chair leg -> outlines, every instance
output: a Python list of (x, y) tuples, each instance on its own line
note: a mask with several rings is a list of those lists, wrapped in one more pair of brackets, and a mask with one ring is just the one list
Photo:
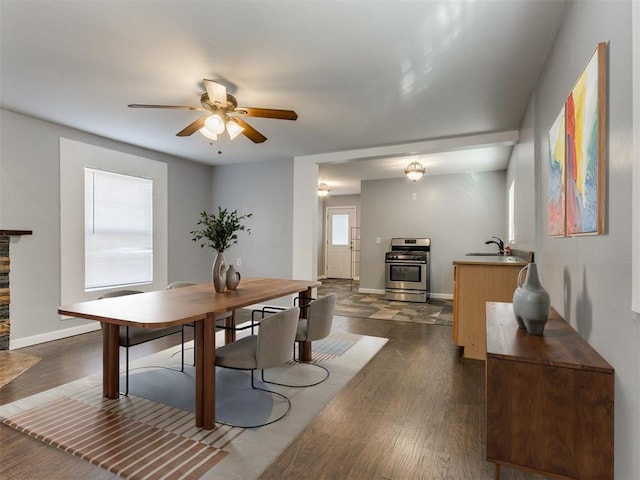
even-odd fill
[(184, 324), (181, 328), (181, 367), (180, 371), (183, 372), (184, 370), (185, 348), (184, 345), (185, 338), (184, 331)]
[[(245, 428), (258, 428), (264, 426), (269, 425), (278, 421), (285, 417), (291, 411), (292, 405), (290, 399), (286, 396), (278, 392), (271, 390), (261, 388), (255, 385), (254, 376), (254, 370), (251, 370), (251, 385), (252, 389), (262, 391), (279, 397), (286, 401), (287, 405), (286, 411), (282, 414), (276, 418), (272, 420), (265, 423), (253, 425), (242, 425), (229, 423), (219, 419), (216, 420), (216, 424), (217, 423), (234, 427)], [(264, 370), (262, 370), (262, 376), (264, 382)]]
[(124, 396), (128, 396), (129, 388), (129, 327), (126, 327), (126, 335), (125, 358), (125, 363), (126, 367), (125, 372), (125, 389)]
[(196, 337), (196, 329), (194, 324), (193, 331), (194, 329), (193, 336), (193, 345), (194, 345), (193, 349), (194, 353), (193, 358), (193, 362), (192, 366), (196, 366), (197, 350), (196, 344), (197, 346)]
[(326, 372), (325, 376), (320, 380), (314, 383), (309, 384), (297, 385), (281, 383), (277, 382), (269, 381), (264, 378), (264, 370), (262, 370), (262, 381), (265, 383), (282, 386), (294, 388), (303, 388), (308, 387), (315, 386), (323, 382), (329, 378), (330, 372), (327, 368), (320, 364), (303, 361), (298, 360), (296, 357), (296, 353), (295, 342), (294, 342), (292, 359), (295, 364), (301, 364), (308, 365), (320, 368)]

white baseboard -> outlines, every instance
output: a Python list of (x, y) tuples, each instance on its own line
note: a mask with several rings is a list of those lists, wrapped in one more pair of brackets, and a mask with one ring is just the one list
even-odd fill
[(440, 299), (453, 300), (453, 294), (441, 293), (432, 293), (431, 292), (430, 297), (436, 299)]
[(10, 339), (9, 348), (11, 350), (34, 345), (73, 336), (98, 330), (101, 328), (99, 322), (92, 322), (85, 325), (62, 329), (37, 335), (26, 337), (14, 340)]
[[(381, 294), (385, 295), (385, 291), (386, 290), (382, 289), (362, 288), (358, 288), (358, 293)], [(429, 298), (438, 299), (442, 299), (453, 300), (453, 294), (441, 293), (431, 293)]]
[(360, 293), (380, 294), (385, 294), (385, 290), (383, 289), (360, 288), (359, 288), (358, 291)]

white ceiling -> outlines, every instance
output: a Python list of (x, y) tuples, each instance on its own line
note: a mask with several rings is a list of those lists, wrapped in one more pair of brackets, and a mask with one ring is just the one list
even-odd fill
[[(409, 147), (448, 138), (469, 139), (482, 134), (517, 130), (568, 4), (566, 0), (369, 0), (205, 0), (199, 1), (113, 0), (0, 0), (0, 107), (142, 147), (214, 165), (260, 161), (338, 152), (342, 163), (320, 171), (329, 180), (339, 182), (341, 177), (379, 178), (390, 170), (400, 177), (408, 157), (425, 153)], [(223, 82), (241, 106), (292, 109), (300, 115), (296, 122), (248, 117), (247, 121), (269, 138), (264, 144), (254, 144), (243, 136), (211, 146), (199, 133), (183, 139), (174, 135), (201, 114), (192, 111), (128, 109), (129, 103), (199, 105), (203, 77)], [(421, 158), (429, 174), (504, 169), (512, 147), (479, 145), (479, 150), (466, 142), (464, 149), (442, 154), (431, 150)], [(396, 145), (393, 159), (375, 157), (345, 165), (345, 152)]]

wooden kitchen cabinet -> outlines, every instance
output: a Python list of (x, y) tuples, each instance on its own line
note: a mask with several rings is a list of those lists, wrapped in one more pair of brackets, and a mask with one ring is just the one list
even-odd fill
[(614, 478), (614, 369), (567, 323), (552, 309), (542, 337), (530, 335), (517, 327), (511, 303), (488, 303), (486, 308), (487, 324), (486, 398), (486, 446), (487, 460), (495, 464), (495, 479), (499, 478), (501, 465), (516, 467), (558, 478), (605, 480)]
[(486, 326), (485, 305), (487, 301), (506, 302), (511, 302), (517, 285), (517, 278), (520, 271), (528, 262), (512, 257), (473, 257), (469, 256), (453, 262), (454, 270), (453, 327), (452, 332), (454, 344), (464, 348), (464, 357), (473, 359), (486, 360)]

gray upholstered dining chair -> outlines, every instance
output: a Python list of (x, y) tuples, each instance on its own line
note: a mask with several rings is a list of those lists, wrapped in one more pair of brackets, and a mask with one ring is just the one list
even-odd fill
[[(255, 386), (254, 375), (255, 370), (261, 370), (264, 382), (264, 370), (283, 365), (289, 361), (291, 349), (295, 339), (300, 309), (295, 306), (266, 317), (260, 321), (257, 335), (250, 335), (216, 349), (215, 360), (215, 365), (219, 367), (240, 370), (249, 370), (251, 374), (251, 385), (252, 389), (269, 393), (283, 398), (287, 403), (287, 409), (283, 414), (272, 420), (258, 425), (231, 425), (236, 427), (253, 428), (273, 423), (285, 417), (291, 409), (291, 403), (288, 397), (281, 393)], [(219, 423), (230, 424), (218, 419)]]
[[(178, 333), (182, 333), (182, 365), (181, 372), (184, 367), (184, 334), (182, 326), (153, 328), (144, 328), (125, 326), (120, 326), (119, 331), (119, 346), (125, 348), (125, 387), (124, 396), (128, 395), (129, 389), (129, 348), (144, 343), (166, 336)], [(125, 290), (118, 290), (106, 293), (100, 296), (99, 299), (111, 298), (142, 293), (141, 291), (123, 289)]]
[[(331, 332), (337, 296), (335, 293), (331, 293), (313, 300), (309, 303), (301, 307), (302, 314), (298, 324), (295, 340), (299, 346), (298, 351), (302, 349), (302, 343), (316, 341), (328, 337)], [(312, 383), (300, 384), (293, 384), (281, 383), (274, 381), (265, 380), (266, 383), (290, 387), (309, 387), (317, 385), (325, 381), (330, 375), (329, 370), (321, 364), (309, 362), (303, 362), (296, 359), (296, 350), (294, 345), (293, 352), (293, 359), (294, 363), (314, 366), (324, 370), (325, 374), (321, 379)]]

